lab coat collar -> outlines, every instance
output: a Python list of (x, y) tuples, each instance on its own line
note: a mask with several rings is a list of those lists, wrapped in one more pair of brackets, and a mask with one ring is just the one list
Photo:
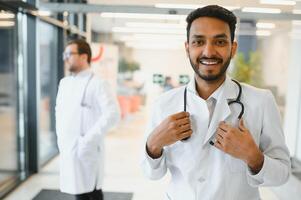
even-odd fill
[[(229, 100), (236, 99), (237, 91), (237, 89), (235, 89), (236, 84), (234, 83), (233, 82), (229, 76), (227, 75), (225, 80), (223, 84), (212, 94), (211, 95), (208, 99), (211, 97), (215, 98), (216, 100), (218, 99), (220, 94), (223, 93), (225, 94), (225, 98)], [(196, 82), (194, 77), (187, 85), (187, 90), (192, 93), (198, 96), (199, 96), (196, 89)], [(225, 90), (227, 91), (223, 92), (221, 92)]]
[(217, 100), (210, 125), (204, 141), (203, 145), (207, 144), (213, 138), (215, 134), (219, 124), (221, 121), (225, 121), (225, 119), (231, 115), (231, 110), (228, 104), (229, 99), (230, 100), (235, 99), (238, 92), (238, 89), (234, 87), (236, 86), (237, 87), (235, 83), (233, 82), (229, 76), (227, 76), (224, 83), (223, 82), (223, 87), (221, 88), (221, 92)]
[(88, 68), (83, 70), (77, 73), (71, 73), (71, 76), (75, 78), (80, 78), (85, 77), (91, 74), (92, 72), (92, 71), (91, 67)]
[[(238, 93), (237, 85), (233, 82), (229, 76), (226, 76), (226, 78), (224, 82), (208, 99), (212, 97), (216, 99), (216, 103), (211, 122), (204, 141), (203, 144), (204, 145), (208, 143), (215, 133), (220, 122), (225, 120), (227, 117), (231, 115), (231, 111), (229, 106), (228, 103), (229, 100), (236, 99), (236, 97)], [(194, 79), (189, 82), (187, 86), (187, 90), (198, 96), (199, 96), (196, 89), (196, 83), (195, 79)]]

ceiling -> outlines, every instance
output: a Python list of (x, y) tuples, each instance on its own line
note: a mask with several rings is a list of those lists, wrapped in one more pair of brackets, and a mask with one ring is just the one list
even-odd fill
[[(105, 14), (95, 13), (91, 13), (90, 16), (93, 31), (103, 33), (112, 33), (115, 40), (125, 41), (129, 46), (132, 44), (141, 42), (135, 36), (140, 35), (142, 39), (141, 39), (145, 44), (145, 36), (149, 35), (151, 37), (150, 44), (156, 43), (153, 38), (159, 37), (157, 43), (159, 44), (166, 41), (166, 38), (173, 38), (181, 43), (185, 40), (185, 16), (179, 19), (143, 19), (142, 17), (134, 18), (128, 18), (121, 16), (116, 18), (111, 16), (103, 17)], [(249, 25), (240, 23), (240, 34), (245, 34), (249, 35), (256, 34), (256, 30), (269, 32), (268, 35), (283, 31), (289, 31), (291, 26), (291, 20), (278, 20), (282, 17), (292, 15), (293, 10), (301, 10), (301, 1), (296, 1), (295, 5), (278, 5), (264, 4), (260, 3), (260, 0), (253, 1), (231, 0), (223, 0), (225, 1), (217, 0), (208, 0), (204, 1), (201, 1), (201, 6), (204, 5), (215, 4), (227, 7), (227, 6), (236, 7), (235, 14), (237, 10), (243, 17), (242, 8), (249, 7), (271, 8), (281, 9), (281, 14), (275, 14), (271, 17), (267, 17), (268, 15), (260, 13), (249, 13), (245, 18), (255, 22), (264, 22), (273, 23), (274, 28), (258, 28), (254, 27), (256, 23)], [(186, 0), (184, 5), (182, 0), (175, 0), (171, 1), (165, 0), (150, 0), (146, 1), (140, 0), (128, 0), (123, 3), (119, 0), (88, 0), (88, 4), (95, 4), (116, 6), (120, 6), (121, 9), (123, 5), (132, 6), (154, 7), (154, 5), (159, 3), (164, 4), (170, 4), (184, 6), (191, 5), (199, 5), (200, 1)], [(301, 19), (301, 14), (296, 16)], [(141, 12), (137, 11), (137, 13), (143, 13), (143, 8)], [(165, 47), (171, 47), (168, 43)], [(277, 20), (271, 19), (273, 18), (280, 18)], [(182, 26), (180, 27), (170, 27), (172, 26)], [(187, 13), (190, 12), (186, 8)]]

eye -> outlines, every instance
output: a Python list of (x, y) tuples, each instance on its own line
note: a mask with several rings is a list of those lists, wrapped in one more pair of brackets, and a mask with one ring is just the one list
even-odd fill
[(218, 46), (226, 46), (228, 42), (227, 40), (219, 39), (221, 40), (216, 40), (215, 44)]
[(201, 46), (205, 44), (204, 40), (201, 40), (197, 39), (199, 40), (194, 40), (192, 41), (192, 45), (197, 46)]

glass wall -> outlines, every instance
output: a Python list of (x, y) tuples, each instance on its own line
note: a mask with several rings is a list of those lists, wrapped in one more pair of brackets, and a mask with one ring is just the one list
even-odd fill
[(56, 142), (55, 127), (54, 113), (56, 90), (57, 92), (57, 76), (56, 78), (57, 70), (57, 48), (57, 34), (57, 28), (45, 22), (39, 21), (37, 28), (38, 32), (39, 44), (39, 60), (38, 64), (39, 68), (39, 101), (38, 100), (39, 120), (38, 136), (39, 138), (38, 142), (39, 148), (39, 163), (40, 165), (44, 163), (57, 152)]
[[(18, 137), (17, 102), (17, 77), (16, 52), (17, 48), (16, 35), (17, 32), (15, 16), (13, 13), (2, 11), (0, 11), (0, 42), (1, 46), (0, 51), (0, 56), (1, 60), (0, 65), (0, 188), (3, 188), (17, 178), (19, 173), (18, 150), (19, 152), (18, 143)], [(2, 189), (0, 190), (0, 198), (1, 196)]]

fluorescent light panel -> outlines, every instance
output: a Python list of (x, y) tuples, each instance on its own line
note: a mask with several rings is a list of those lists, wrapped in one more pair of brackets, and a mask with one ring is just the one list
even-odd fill
[(181, 30), (177, 29), (164, 29), (146, 28), (140, 28), (122, 27), (113, 27), (112, 30), (112, 32), (119, 33), (152, 33), (169, 34), (183, 34), (183, 36), (186, 32), (185, 29)]
[(170, 8), (185, 9), (194, 9), (202, 7), (204, 7), (204, 5), (192, 4), (171, 4), (159, 3), (154, 5), (156, 6), (154, 7), (159, 8)]
[(256, 23), (256, 25), (257, 28), (267, 29), (271, 29), (275, 28), (275, 24), (273, 23), (269, 23), (260, 22)]
[(122, 36), (118, 38), (122, 41), (128, 42), (132, 41), (141, 42), (154, 42), (154, 43), (158, 42), (162, 43), (169, 42), (175, 43), (173, 42), (184, 44), (186, 38), (184, 37), (179, 38), (170, 36), (170, 34), (168, 37), (164, 37), (164, 35), (160, 35), (159, 37), (135, 37), (135, 35), (129, 36), (125, 36), (127, 35), (123, 36)]
[(290, 5), (292, 6), (296, 4), (296, 2), (291, 0), (261, 0), (260, 3), (263, 4), (278, 5)]
[(293, 25), (297, 26), (301, 26), (301, 20), (293, 20), (292, 23)]
[(182, 46), (178, 45), (162, 44), (141, 44), (129, 43), (125, 45), (131, 48), (138, 49), (152, 49), (154, 50), (163, 49), (169, 50), (174, 49), (184, 49), (183, 44)]
[(186, 40), (186, 35), (177, 35), (161, 34), (134, 34), (133, 37), (139, 39), (163, 39), (180, 40)]
[(238, 6), (222, 6), (225, 8), (231, 11), (236, 10), (241, 8)]
[(291, 12), (293, 12), (293, 14), (301, 14), (301, 10), (299, 9), (295, 9)]
[(0, 12), (0, 19), (12, 19), (16, 16), (14, 14), (10, 13), (4, 13)]
[(186, 28), (186, 24), (172, 23), (150, 23), (134, 22), (128, 22), (124, 25), (127, 27), (143, 28), (147, 27), (145, 28), (167, 28), (180, 29), (184, 29)]
[(270, 36), (271, 34), (271, 32), (270, 31), (262, 30), (257, 30), (256, 32), (256, 36)]
[(248, 12), (263, 13), (270, 13), (274, 14), (281, 13), (281, 10), (276, 8), (267, 8), (251, 7), (244, 7), (242, 10), (242, 12)]
[(186, 18), (186, 15), (182, 15), (164, 14), (155, 14), (137, 13), (117, 13), (103, 12), (102, 14), (101, 12), (101, 17), (108, 18), (120, 18), (137, 19), (150, 19), (167, 20), (182, 20)]
[(15, 25), (16, 24), (12, 21), (0, 21), (0, 27), (10, 27)]
[[(196, 4), (171, 4), (159, 3), (154, 5), (156, 6), (154, 7), (159, 8), (166, 8), (183, 9), (195, 9), (200, 8), (205, 6), (206, 5)], [(241, 8), (238, 6), (222, 6), (229, 10), (233, 10)]]
[(51, 16), (51, 12), (50, 11), (46, 11), (40, 10), (39, 12), (38, 10), (38, 15), (43, 16)]

